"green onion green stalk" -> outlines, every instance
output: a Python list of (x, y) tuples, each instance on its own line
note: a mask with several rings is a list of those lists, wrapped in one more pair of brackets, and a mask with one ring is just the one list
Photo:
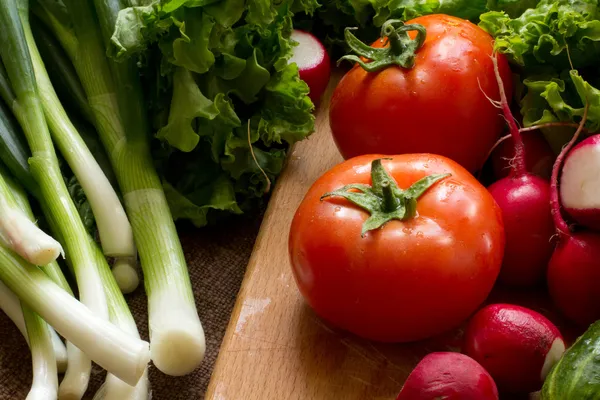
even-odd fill
[(160, 180), (154, 168), (150, 152), (146, 118), (142, 108), (143, 100), (138, 77), (130, 75), (131, 69), (112, 67), (107, 58), (101, 30), (95, 17), (97, 11), (101, 22), (106, 24), (114, 19), (114, 2), (97, 2), (95, 11), (90, 1), (72, 0), (63, 1), (69, 11), (67, 16), (56, 9), (49, 0), (40, 0), (35, 12), (51, 29), (60, 42), (72, 61), (87, 95), (94, 116), (96, 128), (109, 156), (121, 190), (139, 253), (149, 305), (149, 320), (152, 360), (159, 370), (169, 375), (184, 375), (195, 369), (202, 361), (205, 351), (204, 333), (196, 308), (186, 264), (182, 249)]
[(15, 253), (0, 245), (0, 279), (29, 307), (52, 326), (67, 340), (80, 349), (100, 366), (131, 385), (136, 385), (144, 373), (150, 359), (149, 344), (128, 334), (119, 328), (98, 316), (51, 280), (41, 269), (25, 261)]
[(0, 175), (0, 242), (5, 246), (9, 248), (34, 265), (45, 265), (57, 259), (63, 252), (61, 245), (53, 238), (44, 232), (21, 210), (13, 196), (10, 189), (4, 179)]
[[(0, 283), (0, 307), (11, 320), (23, 336), (29, 346), (31, 347), (20, 302), (16, 295), (1, 282)], [(64, 344), (56, 332), (49, 326), (53, 350), (53, 352), (56, 362), (57, 373), (64, 373), (67, 368), (67, 352)]]
[[(115, 325), (131, 336), (139, 339), (140, 337), (135, 321), (119, 287), (109, 268), (105, 267), (100, 270), (100, 274), (103, 281), (106, 292), (109, 309), (110, 321)], [(136, 385), (132, 386), (124, 382), (112, 374), (108, 373), (104, 384), (96, 394), (93, 400), (109, 400), (113, 399), (126, 400), (147, 400), (149, 396), (149, 390), (148, 371), (147, 367), (142, 376)], [(103, 258), (102, 254), (98, 248), (96, 255), (99, 258)]]
[(19, 14), (18, 6), (23, 14), (27, 13), (28, 5), (26, 0), (0, 0), (0, 55), (13, 91), (3, 90), (1, 94), (21, 125), (32, 154), (29, 163), (30, 170), (39, 187), (40, 193), (47, 210), (51, 213), (51, 218), (59, 221), (58, 227), (60, 234), (65, 240), (63, 244), (67, 257), (72, 261), (81, 299), (86, 306), (101, 318), (108, 319), (108, 309), (106, 303), (106, 298), (98, 272), (93, 250), (88, 242), (79, 240), (87, 233), (63, 180), (45, 117), (37, 87), (32, 63)]
[(32, 360), (33, 379), (31, 388), (25, 400), (44, 400), (57, 398), (58, 380), (56, 358), (53, 346), (51, 330), (47, 323), (26, 305), (22, 303), (22, 310), (29, 340), (31, 350)]
[[(58, 395), (59, 399), (81, 399), (86, 391), (89, 383), (92, 365), (90, 358), (72, 343), (67, 342), (64, 366), (58, 365), (60, 373), (66, 372), (59, 386)], [(0, 173), (10, 189), (16, 201), (23, 212), (34, 222), (35, 218), (29, 203), (26, 193), (20, 185), (16, 183), (4, 168), (0, 167)], [(41, 268), (50, 279), (74, 298), (74, 295), (60, 267), (55, 261)], [(57, 361), (62, 360), (62, 353), (55, 349)], [(28, 171), (21, 171), (20, 175), (27, 176)], [(60, 341), (57, 334), (56, 338)]]
[[(31, 351), (33, 376), (32, 387), (26, 399), (31, 400), (41, 400), (57, 397), (58, 381), (58, 362), (63, 373), (66, 368), (67, 360), (67, 353), (64, 345), (54, 330), (42, 319), (26, 305), (21, 303), (17, 298), (3, 283), (0, 288), (2, 304), (0, 305), (15, 323), (26, 339)], [(2, 240), (2, 245), (12, 250), (29, 262), (36, 265), (45, 265), (55, 261), (57, 257), (62, 251), (60, 244), (37, 227), (16, 200), (12, 189), (0, 173), (0, 236)]]
[[(128, 386), (143, 387), (147, 386), (147, 365), (149, 358), (148, 343), (141, 340), (133, 319), (125, 301), (106, 263), (99, 262), (104, 258), (101, 251), (90, 236), (86, 235), (83, 239), (88, 241), (94, 250), (94, 256), (103, 267), (100, 271), (101, 279), (106, 288), (111, 324), (101, 321), (75, 299), (71, 290), (56, 261), (38, 269), (34, 269), (36, 276), (41, 269), (50, 280), (42, 279), (41, 283), (50, 285), (54, 290), (62, 290), (62, 297), (66, 293), (70, 300), (63, 305), (58, 303), (45, 305), (60, 315), (60, 309), (74, 310), (75, 314), (65, 313), (60, 317), (70, 321), (76, 328), (79, 323), (86, 324), (90, 316), (102, 326), (97, 335), (104, 335), (105, 327), (112, 331), (117, 329), (119, 339), (111, 338), (94, 339), (95, 330), (85, 330), (93, 337), (88, 339), (91, 343), (83, 342), (85, 346), (81, 347), (84, 351), (79, 350), (80, 344), (67, 343), (68, 365), (67, 372), (61, 383), (59, 390), (59, 399), (81, 398), (87, 388), (91, 367), (90, 358), (86, 355), (90, 346), (95, 346), (94, 341), (99, 340), (98, 346), (108, 346), (108, 352), (113, 353), (105, 356), (99, 351), (101, 359), (108, 359), (108, 361), (101, 361), (94, 359), (97, 363), (111, 366), (109, 370), (120, 377), (128, 375), (119, 372), (118, 364), (125, 359), (126, 368), (134, 368), (134, 376), (133, 380), (127, 380)], [(10, 188), (18, 204), (28, 217), (34, 219), (25, 191), (8, 174), (4, 168), (0, 166), (0, 173)], [(136, 345), (125, 345), (124, 354), (119, 354), (119, 346), (128, 342)], [(85, 312), (83, 318), (79, 321), (80, 316), (75, 315), (81, 307)], [(49, 220), (49, 224), (52, 230), (56, 232), (55, 221)], [(141, 351), (134, 351), (141, 341)], [(111, 362), (110, 356), (121, 358)], [(17, 303), (18, 299), (14, 297), (13, 303)], [(55, 300), (51, 295), (50, 300)], [(75, 309), (70, 308), (75, 304)], [(69, 340), (69, 336), (63, 335)], [(56, 237), (61, 240), (61, 236)]]
[(21, 7), (21, 20), (25, 36), (31, 57), (39, 94), (48, 124), (54, 140), (82, 187), (93, 211), (104, 253), (109, 256), (116, 257), (136, 257), (136, 251), (132, 231), (125, 212), (117, 195), (112, 186), (65, 111), (53, 87), (35, 42), (30, 26), (28, 8)]

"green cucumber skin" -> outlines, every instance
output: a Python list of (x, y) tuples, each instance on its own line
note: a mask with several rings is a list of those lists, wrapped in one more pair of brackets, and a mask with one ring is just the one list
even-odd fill
[(581, 336), (576, 341), (565, 353), (561, 359), (553, 368), (547, 377), (543, 386), (541, 396), (541, 400), (600, 400), (600, 320), (589, 327), (587, 331)]

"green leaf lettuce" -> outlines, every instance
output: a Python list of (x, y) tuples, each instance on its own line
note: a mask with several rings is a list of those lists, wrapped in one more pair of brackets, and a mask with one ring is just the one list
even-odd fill
[(163, 185), (174, 218), (188, 220), (201, 227), (224, 214), (238, 214), (256, 207), (264, 197), (267, 184), (263, 171), (272, 182), (282, 170), (288, 146), (307, 137), (314, 129), (314, 106), (308, 96), (308, 86), (300, 78), (295, 64), (289, 64), (294, 45), (290, 38), (294, 11), (312, 13), (318, 4), (311, 0), (274, 2), (263, 0), (232, 0), (194, 1), (173, 0), (152, 3), (126, 9), (120, 12), (109, 53), (115, 58), (137, 57), (141, 65), (155, 131), (154, 155), (156, 165), (163, 178)]

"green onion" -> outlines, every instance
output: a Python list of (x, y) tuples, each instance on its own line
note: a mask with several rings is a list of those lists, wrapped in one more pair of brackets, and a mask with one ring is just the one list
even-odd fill
[[(78, 399), (82, 398), (88, 386), (91, 369), (91, 359), (70, 342), (67, 342), (68, 369), (60, 385), (59, 392), (59, 399)], [(4, 168), (0, 166), (0, 173), (12, 191), (16, 201), (24, 212), (33, 220), (33, 215), (26, 195), (22, 188), (8, 175)], [(63, 274), (56, 261), (42, 268), (44, 272), (57, 284), (71, 296), (73, 295)], [(94, 247), (94, 253), (100, 264), (105, 266), (101, 271), (101, 277), (107, 288), (115, 286), (114, 280), (110, 279), (110, 273), (106, 274), (108, 270), (106, 263), (100, 263), (103, 256), (88, 234), (87, 239)], [(6, 286), (0, 283), (0, 304), (10, 304), (10, 301), (4, 301), (5, 298), (11, 299), (6, 293), (12, 294), (12, 304), (17, 308), (19, 303), (17, 298), (7, 289), (3, 293), (1, 289)], [(115, 322), (113, 318), (116, 298), (114, 290), (110, 293), (107, 289), (107, 297), (111, 321)], [(140, 338), (136, 329), (134, 334), (131, 327), (117, 325), (134, 338)], [(122, 296), (120, 298), (121, 314), (130, 313)], [(143, 387), (147, 379), (147, 374), (145, 371), (135, 387)], [(18, 314), (13, 312), (9, 315), (16, 315), (13, 320), (24, 330), (24, 323), (18, 324)], [(56, 339), (62, 345), (59, 336), (53, 331)], [(56, 350), (56, 355), (64, 353), (64, 345), (62, 353)], [(51, 227), (57, 224), (50, 220)], [(136, 322), (132, 322), (134, 329)], [(63, 371), (64, 367), (58, 370)], [(123, 396), (123, 400), (128, 399)]]
[(150, 359), (149, 347), (148, 343), (132, 336), (91, 312), (87, 307), (75, 299), (68, 293), (53, 282), (41, 269), (28, 263), (11, 251), (0, 245), (0, 279), (28, 306), (56, 329), (56, 331), (81, 350), (100, 366), (131, 385), (136, 385), (145, 370)]
[[(91, 363), (89, 357), (75, 345), (67, 341), (68, 367), (67, 372), (59, 387), (59, 399), (81, 398), (86, 390), (88, 385), (91, 368)], [(100, 261), (104, 259), (101, 252), (90, 236), (86, 235), (83, 239), (88, 241), (92, 247), (98, 264), (104, 267), (99, 271), (103, 284), (106, 285), (108, 303), (111, 321), (121, 329), (121, 336), (126, 336), (125, 340), (140, 340), (132, 317), (129, 326), (115, 323), (114, 315), (131, 315), (124, 298), (118, 291), (113, 289), (117, 286), (106, 263)], [(54, 262), (42, 268), (48, 277), (65, 292), (70, 298), (69, 304), (53, 304), (57, 311), (62, 307), (70, 309), (70, 303), (81, 305), (73, 297), (73, 295), (59, 266)], [(21, 187), (8, 175), (0, 165), (0, 172), (12, 191), (17, 202), (26, 214), (33, 219), (33, 215), (25, 193)], [(144, 380), (148, 374), (144, 371), (139, 379), (137, 386), (144, 385)], [(148, 356), (148, 343), (141, 341), (145, 346), (143, 358)], [(54, 220), (49, 220), (50, 227), (56, 232), (56, 224)], [(79, 324), (78, 317), (74, 314), (72, 323)], [(115, 313), (115, 304), (119, 304), (118, 313)], [(83, 324), (87, 323), (85, 319), (80, 321)], [(61, 236), (57, 236), (58, 240), (62, 240)], [(95, 318), (88, 310), (88, 314)], [(63, 316), (68, 318), (69, 314)], [(121, 318), (126, 320), (126, 316)]]
[(25, 305), (22, 308), (30, 344), (32, 357), (33, 380), (31, 389), (27, 396), (27, 400), (43, 400), (52, 399), (57, 397), (58, 380), (57, 372), (56, 357), (54, 352), (50, 328), (39, 316)]
[(139, 286), (139, 277), (135, 267), (136, 263), (134, 258), (117, 258), (114, 263), (112, 270), (113, 275), (122, 293), (126, 294), (131, 293)]
[[(57, 12), (51, 0), (40, 0), (43, 10), (38, 7), (36, 11), (53, 31), (73, 63), (86, 93), (95, 117), (95, 124), (112, 164), (119, 183), (140, 256), (148, 299), (149, 319), (152, 359), (159, 370), (169, 375), (184, 375), (195, 369), (203, 359), (205, 351), (205, 338), (196, 308), (183, 252), (160, 180), (154, 168), (150, 153), (145, 115), (140, 115), (138, 107), (142, 96), (138, 78), (133, 79), (128, 73), (128, 69), (111, 68), (106, 56), (101, 34), (89, 1), (73, 0), (65, 1), (70, 17), (70, 25), (65, 22), (65, 13)], [(103, 4), (96, 2), (96, 9), (102, 21), (115, 20), (105, 16), (111, 13), (102, 8)], [(112, 73), (123, 74), (115, 78)]]
[(9, 187), (1, 175), (0, 177), (0, 242), (5, 246), (9, 248), (34, 265), (45, 265), (55, 260), (63, 251), (61, 246), (55, 239), (48, 235), (35, 225), (20, 208), (13, 196)]
[[(117, 257), (113, 271), (114, 276), (123, 293), (132, 293), (139, 284), (139, 279), (135, 266), (136, 251), (130, 224), (116, 193), (112, 187), (113, 170), (101, 144), (96, 144), (96, 138), (84, 124), (80, 123), (76, 127), (63, 108), (55, 91), (40, 53), (43, 49), (53, 68), (54, 75), (59, 85), (63, 85), (80, 112), (91, 122), (92, 116), (85, 94), (73, 67), (60, 46), (42, 26), (36, 26), (35, 41), (30, 31), (32, 27), (22, 18), (25, 31), (44, 108), (51, 132), (63, 155), (76, 176), (85, 193), (94, 214), (104, 253), (108, 256)], [(94, 148), (95, 152), (88, 150), (91, 144)]]
[[(79, 349), (71, 343), (67, 341), (66, 348), (66, 356), (67, 361), (64, 366), (59, 365), (59, 372), (65, 372), (66, 368), (66, 373), (59, 387), (59, 398), (64, 399), (81, 399), (87, 389), (89, 382), (92, 367), (90, 358)], [(32, 221), (35, 219), (25, 192), (10, 176), (3, 167), (0, 166), (0, 173), (12, 192), (13, 196), (21, 209)], [(73, 297), (73, 293), (57, 262), (53, 262), (41, 268), (50, 279)], [(57, 361), (62, 360), (62, 352), (55, 350)], [(21, 173), (28, 174), (28, 170)], [(55, 334), (57, 338), (60, 342), (60, 338)]]
[[(81, 399), (87, 389), (92, 368), (90, 358), (70, 342), (67, 342), (66, 349), (68, 363), (59, 366), (59, 371), (66, 373), (59, 387), (59, 399)], [(9, 187), (18, 205), (33, 222), (35, 219), (26, 194), (22, 187), (17, 184), (4, 169), (0, 167), (0, 173)], [(55, 261), (41, 268), (57, 285), (71, 295), (74, 296), (62, 271)], [(28, 166), (17, 163), (11, 165), (11, 172), (16, 176), (22, 176), (24, 182), (32, 182), (27, 189), (41, 201), (38, 188), (30, 173)], [(7, 137), (17, 138), (19, 134), (15, 125), (11, 125), (12, 131), (5, 131), (5, 135), (0, 135), (0, 148), (2, 148), (2, 142)], [(27, 149), (19, 142), (15, 142), (23, 147), (15, 147), (14, 151), (20, 154), (27, 154)], [(51, 217), (47, 220), (55, 226), (54, 233), (58, 232), (57, 224), (53, 224), (51, 216), (42, 202), (40, 203), (46, 214)], [(58, 357), (60, 352), (56, 351), (58, 363), (64, 359)], [(56, 339), (60, 340), (55, 333)]]
[(125, 212), (115, 191), (99, 165), (70, 120), (55, 92), (40, 55), (32, 34), (28, 16), (25, 8), (21, 14), (21, 20), (25, 36), (31, 57), (39, 94), (52, 136), (83, 189), (90, 204), (95, 218), (103, 250), (106, 255), (116, 257), (136, 257), (136, 251), (132, 231)]
[[(17, 183), (3, 165), (0, 162), (0, 176), (7, 186), (12, 195), (13, 198), (20, 209), (33, 223), (36, 219), (31, 208), (27, 194), (21, 185)], [(50, 263), (41, 267), (54, 282), (62, 288), (73, 295), (70, 287), (59, 265), (55, 262)], [(28, 174), (29, 170), (23, 173)]]
[[(0, 281), (0, 307), (16, 326), (23, 336), (29, 347), (30, 343), (20, 301), (14, 293)], [(67, 367), (67, 352), (64, 344), (56, 332), (49, 326), (54, 353), (56, 361), (56, 367), (58, 372), (63, 373)]]
[[(100, 317), (108, 318), (106, 298), (98, 272), (92, 248), (84, 241), (80, 240), (87, 232), (70, 197), (62, 176), (47, 125), (37, 89), (33, 67), (20, 18), (16, 0), (0, 0), (0, 54), (15, 96), (10, 98), (10, 93), (1, 93), (21, 124), (33, 156), (29, 160), (30, 170), (39, 187), (43, 203), (53, 219), (60, 221), (58, 225), (61, 236), (65, 239), (63, 244), (67, 256), (73, 263), (81, 299), (86, 306)], [(19, 6), (23, 15), (27, 15), (27, 0), (19, 0)]]
[[(108, 268), (101, 268), (100, 273), (106, 292), (109, 309), (110, 321), (115, 325), (132, 336), (139, 339), (140, 337), (135, 321), (118, 285), (113, 276)], [(94, 397), (94, 400), (99, 400), (103, 399), (108, 400), (116, 399), (123, 400), (144, 400), (148, 398), (149, 392), (148, 372), (147, 368), (138, 382), (136, 386), (131, 386), (117, 378), (117, 376), (108, 373), (104, 384)], [(95, 256), (102, 258), (102, 253), (98, 250)]]
[(33, 20), (31, 26), (34, 38), (49, 75), (57, 91), (62, 103), (67, 105), (67, 108), (75, 111), (89, 123), (93, 123), (93, 115), (90, 108), (83, 88), (70, 61), (59, 43), (57, 42), (40, 21), (33, 16)]
[[(26, 142), (18, 124), (11, 112), (0, 98), (0, 160), (14, 173), (16, 178), (29, 190), (33, 190), (36, 186), (35, 182), (29, 171), (28, 160), (29, 156)], [(0, 61), (0, 93), (2, 93), (2, 85), (9, 83), (3, 78), (7, 75), (3, 71), (2, 63)]]

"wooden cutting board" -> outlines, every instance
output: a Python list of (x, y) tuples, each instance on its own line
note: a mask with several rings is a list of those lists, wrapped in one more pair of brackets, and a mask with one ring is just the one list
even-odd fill
[[(461, 334), (460, 329), (438, 338), (418, 343), (399, 345), (384, 345), (369, 342), (331, 328), (319, 319), (304, 302), (297, 289), (289, 264), (287, 243), (290, 224), (296, 210), (310, 186), (326, 171), (342, 160), (331, 137), (328, 118), (329, 97), (340, 76), (335, 75), (317, 113), (316, 132), (308, 139), (294, 146), (273, 193), (220, 351), (206, 396), (208, 400), (394, 400), (407, 376), (422, 357), (432, 351), (459, 350)], [(546, 297), (528, 293), (509, 295), (516, 302), (543, 311), (548, 310)], [(506, 295), (498, 292), (489, 300), (504, 301)]]

